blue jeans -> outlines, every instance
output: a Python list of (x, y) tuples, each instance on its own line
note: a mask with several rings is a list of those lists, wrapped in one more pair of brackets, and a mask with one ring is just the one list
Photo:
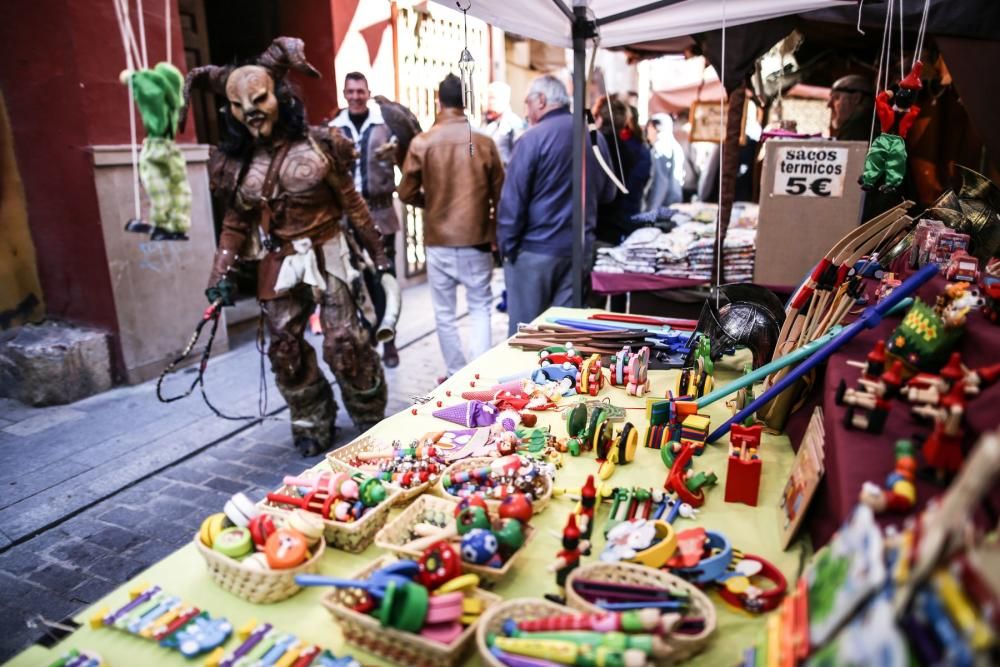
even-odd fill
[(568, 257), (558, 257), (522, 251), (513, 263), (507, 261), (503, 267), (508, 298), (509, 335), (516, 333), (518, 323), (529, 323), (551, 306), (572, 306), (573, 289), (572, 278), (572, 259)]
[(466, 365), (466, 359), (455, 322), (457, 285), (461, 284), (465, 287), (468, 307), (472, 325), (472, 338), (469, 351), (474, 359), (491, 348), (491, 304), (492, 300), (491, 283), (494, 256), (489, 252), (484, 252), (471, 247), (454, 247), (430, 246), (426, 249), (426, 261), (439, 342), (449, 377)]

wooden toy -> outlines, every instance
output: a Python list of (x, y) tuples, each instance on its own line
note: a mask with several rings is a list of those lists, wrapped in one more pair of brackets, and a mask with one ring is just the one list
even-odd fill
[(710, 426), (710, 418), (706, 415), (696, 414), (692, 414), (685, 417), (681, 423), (681, 427), (679, 440), (682, 445), (689, 445), (695, 448), (695, 453), (699, 454), (703, 451)]
[(113, 612), (106, 608), (99, 609), (89, 620), (92, 628), (113, 627), (145, 639), (151, 639), (163, 647), (175, 650), (188, 659), (212, 650), (224, 643), (233, 630), (231, 624), (224, 618), (212, 618), (208, 613), (185, 604), (179, 598), (166, 594), (157, 586), (143, 585), (129, 592), (130, 601)]
[(884, 489), (871, 482), (864, 482), (860, 495), (860, 501), (873, 509), (877, 513), (888, 511), (897, 512), (905, 512), (913, 508), (916, 502), (916, 496), (915, 477), (917, 468), (913, 444), (907, 440), (898, 440), (895, 445), (895, 470), (887, 476)]
[[(891, 400), (900, 395), (903, 379), (903, 363), (896, 359), (889, 369), (873, 380), (863, 377), (858, 380), (862, 390), (848, 389), (842, 380), (836, 392), (836, 404), (848, 406), (843, 422), (847, 428), (854, 428), (872, 433), (881, 433), (891, 407)], [(869, 363), (869, 369), (874, 367)]]
[(965, 433), (963, 422), (966, 401), (963, 382), (959, 381), (953, 387), (950, 393), (942, 398), (938, 406), (917, 406), (912, 412), (934, 419), (934, 428), (923, 444), (922, 451), (925, 462), (935, 470), (939, 479), (950, 478), (961, 469), (964, 459), (961, 447)]
[[(787, 589), (787, 580), (779, 569), (768, 561), (758, 556), (743, 554), (737, 563), (731, 576), (720, 579), (720, 597), (732, 606), (753, 613), (761, 613), (775, 609), (781, 604)], [(773, 585), (765, 589), (751, 582), (754, 577), (769, 580)]]
[(624, 346), (621, 351), (612, 357), (609, 371), (611, 384), (617, 387), (624, 387), (627, 393), (634, 396), (643, 396), (649, 389), (648, 371), (650, 355), (649, 346), (642, 346), (637, 353), (632, 353), (629, 346)]
[(253, 619), (236, 632), (242, 642), (234, 649), (227, 654), (220, 646), (205, 660), (205, 667), (233, 667), (246, 664), (279, 665), (287, 667), (360, 667), (360, 663), (351, 656), (337, 657), (327, 649), (314, 645), (307, 645), (292, 634), (280, 633), (269, 623), (259, 624)]
[(564, 589), (567, 577), (579, 565), (580, 557), (589, 547), (589, 541), (581, 539), (581, 534), (576, 524), (575, 515), (569, 514), (562, 536), (562, 549), (557, 553), (555, 561), (548, 568), (549, 572), (556, 572), (556, 582), (560, 590)]
[(87, 650), (81, 651), (75, 648), (60, 656), (56, 661), (49, 664), (48, 667), (103, 667), (107, 664), (100, 655), (92, 651)]
[(590, 540), (593, 530), (595, 509), (597, 501), (597, 491), (594, 484), (594, 476), (589, 474), (584, 485), (581, 489), (581, 497), (579, 506), (577, 509), (578, 520), (577, 521), (583, 539)]
[(737, 502), (757, 507), (762, 468), (762, 462), (759, 455), (762, 425), (747, 427), (735, 424), (730, 431), (730, 455), (728, 460), (725, 498), (725, 502)]
[(595, 353), (584, 361), (577, 379), (576, 389), (578, 394), (588, 394), (595, 397), (604, 386), (605, 378), (602, 368), (601, 354)]
[(676, 494), (684, 502), (695, 508), (701, 507), (704, 502), (704, 487), (715, 485), (717, 478), (714, 473), (694, 473), (688, 469), (694, 454), (694, 446), (678, 444), (678, 452), (674, 458), (665, 485), (666, 489)]
[(563, 346), (550, 346), (538, 351), (539, 365), (544, 366), (552, 364), (560, 365), (567, 362), (579, 369), (582, 365), (584, 360), (583, 357), (577, 354), (572, 342), (568, 342)]

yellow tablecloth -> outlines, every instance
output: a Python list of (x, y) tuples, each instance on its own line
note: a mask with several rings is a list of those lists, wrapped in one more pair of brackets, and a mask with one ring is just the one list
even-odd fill
[[(351, 653), (364, 664), (390, 664), (342, 642), (341, 631), (318, 601), (326, 589), (308, 588), (287, 600), (273, 605), (252, 605), (218, 588), (207, 576), (203, 560), (191, 544), (162, 560), (79, 615), (76, 620), (85, 625), (50, 651), (35, 645), (10, 661), (11, 665), (46, 665), (71, 647), (98, 651), (112, 667), (139, 665), (191, 665), (178, 654), (118, 630), (103, 628), (94, 631), (85, 623), (95, 610), (104, 607), (116, 608), (127, 602), (127, 590), (139, 581), (151, 582), (216, 616), (226, 617), (238, 628), (251, 619), (272, 623), (277, 629), (292, 632), (304, 640), (332, 649), (336, 654)], [(758, 507), (723, 502), (727, 449), (724, 444), (711, 446), (695, 462), (695, 470), (714, 470), (721, 480), (718, 486), (708, 491), (706, 502), (695, 521), (677, 518), (676, 529), (697, 525), (724, 532), (743, 552), (760, 555), (777, 565), (792, 584), (809, 547), (801, 541), (782, 553), (778, 501), (794, 458), (787, 437), (765, 435), (761, 453), (763, 472)], [(433, 402), (421, 407), (418, 416), (405, 411), (385, 419), (371, 433), (378, 439), (407, 441), (428, 431), (446, 429), (446, 423), (431, 416), (436, 399), (451, 405), (474, 380), (477, 387), (489, 387), (497, 377), (537, 365), (536, 353), (522, 352), (501, 343), (432, 392)], [(551, 530), (559, 534), (574, 503), (567, 499), (555, 499), (532, 523), (542, 531), (517, 561), (517, 569), (493, 590), (504, 598), (537, 597), (556, 590), (554, 576), (545, 570), (561, 547)], [(716, 635), (709, 649), (688, 662), (694, 665), (731, 665), (737, 663), (743, 651), (759, 637), (765, 619), (731, 609), (713, 592), (719, 614)], [(610, 482), (616, 485), (661, 488), (667, 475), (658, 451), (640, 447), (635, 462), (617, 468)], [(358, 556), (331, 549), (325, 551), (321, 573), (340, 576), (354, 573), (382, 552), (374, 545)], [(556, 486), (578, 488), (597, 468), (592, 451), (577, 458), (566, 457), (566, 464), (558, 473)], [(645, 433), (645, 398), (635, 398), (607, 383), (599, 398), (609, 397), (613, 404), (627, 408), (627, 417), (640, 431), (640, 443)], [(674, 386), (677, 371), (651, 371), (651, 396), (662, 397)], [(736, 377), (743, 358), (737, 363), (716, 363), (716, 382), (720, 385)], [(582, 562), (595, 561), (603, 546), (601, 527), (610, 507), (606, 502), (597, 515), (594, 554)], [(556, 434), (566, 434), (561, 412), (539, 413), (539, 426), (552, 425)], [(717, 425), (729, 415), (723, 400), (703, 410)], [(544, 316), (583, 317), (588, 312), (553, 308)], [(479, 665), (478, 655), (474, 649), (467, 656), (466, 665)], [(231, 638), (225, 648), (234, 649), (239, 640)], [(221, 508), (205, 508), (206, 515)]]

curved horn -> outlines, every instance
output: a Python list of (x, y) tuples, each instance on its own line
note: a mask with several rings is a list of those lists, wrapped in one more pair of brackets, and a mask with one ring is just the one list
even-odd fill
[(303, 73), (316, 78), (320, 78), (321, 73), (307, 61), (304, 51), (304, 43), (302, 39), (291, 37), (277, 37), (271, 44), (256, 60), (257, 64), (271, 71), (276, 80), (283, 78), (289, 69)]
[(186, 122), (187, 113), (190, 106), (190, 93), (192, 88), (207, 89), (218, 95), (224, 95), (226, 82), (231, 71), (231, 67), (223, 67), (212, 65), (207, 65), (192, 69), (185, 76), (182, 93), (183, 101), (178, 113), (178, 132), (183, 132)]

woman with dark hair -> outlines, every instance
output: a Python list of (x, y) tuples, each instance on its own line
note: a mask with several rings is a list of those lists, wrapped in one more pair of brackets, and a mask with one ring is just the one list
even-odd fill
[(612, 167), (620, 176), (629, 193), (619, 192), (611, 203), (598, 205), (596, 236), (599, 241), (617, 246), (633, 229), (628, 219), (641, 211), (643, 194), (651, 173), (651, 160), (650, 151), (637, 127), (637, 121), (628, 105), (612, 97), (610, 109), (606, 97), (601, 97), (595, 105), (593, 111), (597, 128), (605, 137), (608, 143)]

